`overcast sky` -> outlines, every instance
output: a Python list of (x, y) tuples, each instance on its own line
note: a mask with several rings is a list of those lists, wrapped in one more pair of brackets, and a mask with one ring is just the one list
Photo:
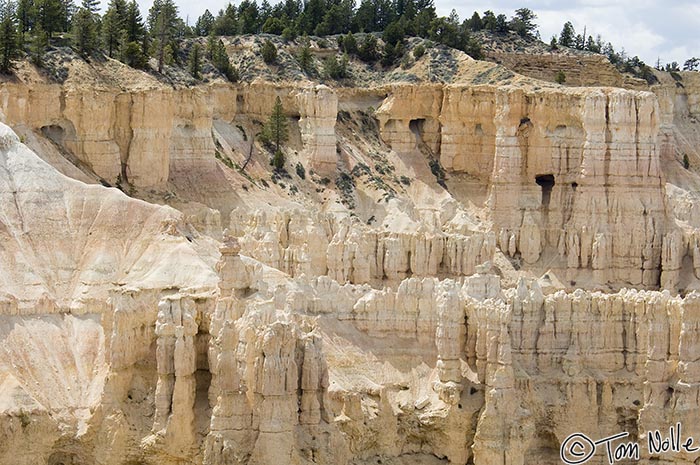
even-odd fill
[(466, 0), (435, 0), (439, 15), (448, 14), (454, 7), (461, 17), (470, 16), (475, 10), (481, 12), (490, 9), (497, 14), (504, 13), (510, 17), (516, 8), (527, 7), (536, 12), (541, 37), (547, 43), (555, 33), (557, 37), (567, 19), (572, 22), (577, 33), (582, 33), (586, 25), (586, 34), (595, 37), (599, 33), (606, 42), (611, 42), (618, 51), (623, 48), (631, 56), (637, 55), (648, 64), (654, 65), (659, 57), (663, 63), (677, 61), (682, 66), (683, 62), (692, 56), (700, 57), (700, 2), (670, 0), (665, 2), (645, 0), (577, 0), (573, 1), (559, 0), (542, 0), (531, 2), (519, 2), (511, 0), (492, 0), (488, 2)]
[[(558, 35), (565, 21), (570, 20), (579, 34), (586, 25), (588, 35), (602, 35), (603, 39), (612, 43), (619, 52), (623, 47), (630, 56), (637, 55), (648, 64), (654, 65), (659, 57), (664, 64), (676, 60), (681, 66), (684, 61), (692, 56), (700, 57), (700, 1), (677, 1), (623, 0), (619, 1), (601, 0), (540, 0), (532, 2), (518, 2), (510, 0), (491, 0), (487, 2), (466, 0), (434, 0), (439, 15), (447, 15), (454, 7), (462, 19), (470, 17), (475, 10), (481, 13), (489, 8), (497, 14), (503, 13), (510, 17), (517, 8), (528, 7), (536, 13), (542, 39), (548, 43), (552, 35)], [(229, 0), (176, 0), (183, 18), (189, 15), (190, 25), (207, 8), (215, 14), (227, 4)], [(144, 17), (153, 0), (137, 0), (144, 11)], [(274, 5), (277, 0), (267, 0)], [(241, 1), (235, 0), (234, 5)]]

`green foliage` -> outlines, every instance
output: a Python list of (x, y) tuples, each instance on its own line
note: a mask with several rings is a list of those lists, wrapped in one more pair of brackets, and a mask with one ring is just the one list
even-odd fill
[(483, 23), (480, 16), (479, 16), (478, 12), (475, 11), (470, 19), (466, 21), (466, 24), (464, 25), (472, 31), (479, 31), (483, 29), (484, 27)]
[(413, 55), (415, 59), (420, 59), (425, 53), (425, 46), (422, 44), (418, 44), (413, 50)]
[(210, 35), (208, 39), (207, 54), (208, 57), (214, 66), (231, 82), (237, 82), (239, 78), (238, 70), (231, 65), (230, 61), (223, 42), (221, 39), (216, 39), (215, 35)]
[(339, 61), (336, 56), (327, 57), (324, 61), (324, 71), (325, 75), (332, 79), (338, 80), (343, 79), (348, 77), (348, 58), (345, 53)]
[[(467, 28), (459, 24), (459, 19), (454, 9), (448, 18), (437, 18), (432, 22), (430, 32), (430, 38), (439, 43), (464, 51), (473, 58), (478, 59), (482, 57), (481, 47), (477, 41), (471, 37)], [(487, 17), (486, 11), (485, 18)]]
[(298, 51), (296, 58), (299, 65), (304, 72), (308, 74), (313, 73), (315, 70), (313, 64), (313, 55), (312, 55), (308, 38), (302, 39), (302, 44)]
[(571, 47), (575, 45), (575, 39), (576, 35), (575, 30), (573, 24), (568, 20), (564, 25), (559, 37), (559, 44), (562, 46)]
[(97, 28), (94, 15), (86, 7), (81, 7), (72, 19), (72, 30), (73, 46), (77, 52), (84, 58), (89, 57), (98, 47)]
[(144, 69), (147, 64), (147, 58), (143, 51), (141, 44), (131, 41), (133, 42), (127, 42), (122, 45), (120, 52), (120, 61), (136, 69)]
[(383, 33), (382, 37), (385, 43), (395, 44), (402, 41), (405, 36), (405, 29), (402, 22), (398, 21), (394, 21), (387, 26)]
[(683, 157), (683, 165), (685, 169), (689, 169), (690, 167), (690, 163), (689, 158), (687, 154), (684, 154)]
[(98, 12), (99, 8), (99, 0), (82, 0), (81, 7), (94, 15)]
[[(142, 44), (146, 41), (146, 31), (143, 19), (141, 15), (139, 7), (135, 0), (133, 0), (127, 5), (125, 17), (126, 42), (134, 42)], [(142, 46), (142, 52), (146, 51), (148, 47)]]
[(351, 31), (346, 36), (342, 37), (342, 44), (341, 48), (345, 53), (350, 55), (358, 53), (358, 48), (357, 41)]
[(238, 13), (235, 7), (230, 2), (225, 10), (220, 11), (214, 23), (213, 30), (213, 34), (227, 36), (238, 34)]
[(284, 31), (287, 26), (285, 21), (281, 18), (269, 17), (265, 22), (262, 27), (262, 32), (265, 33), (277, 35), (282, 35)]
[(122, 41), (126, 35), (124, 25), (120, 19), (117, 10), (110, 6), (104, 16), (102, 22), (101, 29), (102, 41), (103, 45), (106, 50), (109, 57), (113, 57), (115, 52), (119, 50)]
[(285, 28), (282, 32), (282, 38), (286, 41), (293, 41), (296, 37), (296, 33), (293, 27), (286, 27)]
[(276, 61), (277, 55), (277, 49), (275, 45), (271, 40), (267, 39), (263, 44), (261, 53), (265, 63), (270, 64)]
[(43, 29), (40, 24), (36, 24), (33, 30), (33, 35), (30, 46), (30, 57), (32, 62), (37, 66), (41, 67), (43, 64), (43, 55), (46, 48), (48, 44), (48, 35)]
[(585, 45), (585, 50), (595, 53), (600, 53), (602, 48), (600, 43), (594, 41), (593, 37), (589, 35)]
[(318, 24), (314, 30), (315, 35), (327, 35), (343, 33), (349, 30), (353, 16), (353, 0), (340, 0), (339, 2), (329, 4), (331, 5), (327, 10), (323, 17), (322, 21)]
[(278, 148), (273, 155), (272, 164), (274, 166), (275, 170), (280, 171), (284, 168), (285, 158), (283, 152)]
[(297, 163), (295, 166), (295, 170), (298, 177), (303, 180), (306, 178), (306, 172), (304, 167), (301, 163)]
[(238, 9), (239, 25), (240, 32), (243, 34), (253, 34), (258, 32), (259, 28), (259, 11), (255, 1), (247, 0), (243, 0), (240, 4)]
[(689, 58), (691, 59), (686, 60), (683, 66), (683, 70), (688, 71), (697, 71), (700, 67), (700, 59), (695, 57)]
[(19, 55), (19, 51), (17, 29), (17, 21), (15, 13), (15, 4), (10, 0), (2, 0), (0, 3), (0, 72), (7, 73), (11, 72), (11, 61)]
[(34, 34), (39, 26), (46, 36), (47, 45), (54, 32), (64, 31), (68, 22), (67, 17), (68, 11), (62, 5), (60, 0), (34, 0), (33, 10), (34, 24)]
[(25, 42), (25, 34), (29, 31), (33, 24), (35, 19), (35, 11), (33, 5), (33, 0), (18, 0), (16, 10), (16, 14), (18, 22), (19, 41), (22, 46)]
[(438, 160), (432, 158), (429, 160), (429, 164), (431, 171), (436, 178), (439, 185), (446, 189), (447, 189), (446, 180), (446, 174), (443, 167), (440, 164)]
[(404, 50), (403, 46), (401, 42), (396, 42), (395, 46), (391, 44), (391, 43), (387, 42), (384, 47), (382, 58), (382, 65), (387, 66), (391, 66), (403, 56)]
[(189, 55), (189, 63), (188, 68), (190, 73), (194, 78), (198, 80), (202, 78), (201, 70), (202, 64), (202, 60), (200, 46), (196, 41), (192, 46)]
[(202, 15), (198, 19), (195, 25), (194, 32), (197, 36), (204, 37), (208, 36), (212, 31), (214, 27), (215, 18), (207, 8)]
[(261, 133), (261, 139), (265, 144), (274, 146), (275, 152), (280, 151), (280, 146), (288, 140), (288, 126), (286, 118), (279, 95), (276, 99), (273, 111), (268, 120), (265, 124)]
[(358, 51), (358, 55), (361, 60), (367, 63), (375, 62), (379, 59), (380, 55), (378, 48), (378, 41), (376, 37), (372, 34), (367, 34), (364, 39)]
[(558, 49), (558, 45), (556, 36), (552, 36), (550, 43), (550, 50), (556, 50)]
[(563, 70), (559, 70), (555, 78), (555, 81), (559, 84), (564, 84), (566, 81), (566, 76)]
[(162, 73), (163, 65), (173, 57), (173, 51), (177, 49), (178, 15), (178, 11), (177, 7), (172, 0), (155, 0), (149, 11), (148, 22), (149, 26), (149, 30), (154, 42), (154, 54), (158, 61), (158, 71)]
[(528, 8), (520, 8), (515, 11), (515, 14), (511, 20), (509, 27), (521, 36), (524, 37), (529, 37), (533, 36), (537, 29), (537, 25), (533, 22), (537, 17), (535, 13)]

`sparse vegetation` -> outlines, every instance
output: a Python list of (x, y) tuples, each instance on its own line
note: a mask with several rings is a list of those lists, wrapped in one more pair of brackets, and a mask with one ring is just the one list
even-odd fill
[(566, 81), (566, 76), (563, 70), (559, 70), (555, 78), (555, 81), (559, 84), (564, 84)]
[(23, 409), (20, 409), (20, 411), (18, 415), (20, 422), (21, 427), (24, 429), (28, 427), (31, 423), (31, 418), (28, 412)]
[(303, 180), (306, 179), (306, 172), (304, 167), (302, 164), (298, 162), (295, 166), (295, 170), (298, 177)]
[(344, 79), (348, 77), (348, 57), (345, 53), (339, 61), (336, 56), (329, 57), (324, 60), (324, 72), (329, 78), (337, 80)]
[(342, 171), (336, 179), (336, 187), (338, 188), (341, 198), (343, 204), (350, 209), (354, 209), (355, 207), (354, 195), (355, 185), (353, 178), (346, 173)]
[(276, 98), (273, 110), (267, 122), (264, 126), (260, 137), (265, 144), (270, 145), (274, 148), (275, 155), (282, 150), (280, 150), (282, 144), (287, 141), (288, 135), (288, 128), (286, 116), (285, 116), (280, 97), (276, 97)]
[(302, 42), (301, 46), (296, 57), (300, 67), (305, 73), (310, 74), (315, 71), (313, 64), (313, 56), (311, 52), (309, 42), (307, 37)]
[(684, 154), (683, 157), (683, 165), (686, 170), (690, 168), (690, 162), (689, 158), (687, 154)]
[(285, 158), (283, 152), (278, 148), (273, 155), (272, 164), (274, 166), (275, 170), (280, 171), (284, 168)]
[(276, 61), (277, 55), (277, 48), (271, 40), (267, 39), (264, 43), (262, 49), (262, 56), (265, 63), (270, 64)]
[(446, 176), (445, 172), (443, 168), (440, 164), (438, 160), (431, 158), (429, 161), (429, 165), (432, 173), (435, 177), (439, 185), (446, 189), (447, 189), (446, 180)]
[(198, 80), (202, 78), (201, 72), (202, 64), (202, 60), (201, 56), (200, 47), (198, 43), (194, 43), (191, 48), (189, 56), (189, 71), (193, 78), (198, 79)]
[(416, 60), (421, 58), (425, 53), (425, 49), (424, 45), (420, 44), (413, 49), (413, 55)]

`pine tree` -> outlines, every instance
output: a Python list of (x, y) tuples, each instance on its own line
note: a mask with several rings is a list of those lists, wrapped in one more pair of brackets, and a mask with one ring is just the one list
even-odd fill
[(468, 20), (467, 25), (472, 31), (478, 31), (482, 29), (483, 29), (483, 24), (481, 18), (478, 13), (479, 12), (474, 11), (472, 17)]
[(31, 61), (37, 66), (42, 66), (43, 62), (43, 55), (48, 43), (48, 34), (42, 29), (41, 23), (37, 23), (32, 32), (32, 40), (30, 46)]
[(299, 19), (299, 33), (309, 34), (309, 35), (314, 33), (317, 26), (322, 20), (325, 13), (326, 5), (324, 0), (307, 0), (305, 3), (304, 10)]
[(276, 60), (277, 56), (277, 48), (271, 40), (267, 39), (264, 43), (262, 48), (262, 52), (261, 52), (263, 59), (266, 64), (271, 64)]
[(130, 42), (143, 43), (145, 35), (145, 26), (136, 0), (132, 0), (126, 7), (125, 19), (126, 41)]
[(120, 49), (122, 37), (126, 35), (125, 30), (120, 22), (118, 14), (116, 10), (110, 6), (102, 19), (101, 32), (103, 45), (107, 52), (109, 57), (113, 57), (115, 52), (116, 52)]
[(195, 26), (195, 34), (198, 36), (208, 36), (211, 32), (214, 26), (215, 18), (207, 8), (202, 15), (198, 19)]
[(531, 37), (537, 29), (537, 25), (533, 22), (537, 17), (535, 13), (528, 8), (520, 8), (515, 10), (515, 14), (511, 21), (510, 28), (523, 37)]
[(348, 54), (357, 54), (358, 48), (357, 42), (352, 32), (343, 37), (342, 47), (343, 51)]
[(238, 31), (238, 14), (236, 9), (233, 5), (229, 3), (225, 10), (221, 10), (218, 14), (213, 27), (213, 30), (216, 35), (227, 36), (235, 35)]
[(120, 61), (136, 69), (142, 69), (146, 67), (147, 62), (147, 58), (143, 51), (141, 44), (137, 42), (125, 42), (122, 46), (120, 52)]
[(81, 7), (72, 19), (72, 32), (73, 46), (80, 55), (84, 58), (89, 57), (98, 47), (97, 33), (94, 15), (87, 8)]
[(380, 56), (378, 48), (378, 43), (377, 39), (374, 35), (370, 34), (365, 36), (362, 44), (359, 48), (358, 53), (359, 58), (363, 61), (367, 63), (373, 62), (377, 60)]
[(66, 32), (70, 31), (71, 27), (71, 19), (77, 10), (73, 0), (59, 0), (60, 7), (59, 22), (59, 27), (56, 31), (62, 31)]
[(108, 8), (114, 9), (116, 13), (121, 27), (125, 26), (127, 18), (127, 13), (128, 5), (126, 0), (111, 0)]
[(254, 0), (243, 0), (239, 6), (238, 12), (239, 22), (239, 27), (242, 34), (254, 34), (258, 32), (259, 24), (259, 12), (257, 4)]
[(296, 58), (302, 70), (307, 73), (310, 73), (314, 71), (313, 66), (313, 56), (311, 52), (308, 38), (302, 38), (302, 45), (299, 50)]
[(94, 15), (95, 14), (99, 11), (99, 0), (82, 0), (82, 8)]
[(226, 76), (229, 81), (234, 82), (238, 81), (238, 71), (230, 63), (223, 41), (216, 38), (213, 34), (209, 36), (208, 42), (207, 55), (211, 62), (220, 72)]
[(283, 143), (287, 141), (288, 135), (288, 129), (287, 120), (283, 108), (280, 97), (278, 96), (275, 101), (273, 111), (263, 129), (261, 135), (264, 142), (274, 146), (275, 152), (281, 152), (280, 148)]
[(10, 0), (2, 0), (0, 3), (0, 71), (8, 74), (11, 70), (11, 60), (17, 57), (19, 53), (19, 49), (17, 39), (17, 20), (15, 12), (15, 4)]
[(198, 80), (202, 78), (201, 71), (201, 67), (202, 63), (200, 46), (198, 43), (194, 43), (191, 48), (189, 56), (189, 71), (193, 78)]
[(64, 17), (66, 12), (60, 0), (35, 0), (34, 5), (34, 9), (36, 17), (35, 21), (41, 28), (47, 39), (47, 45), (54, 33), (64, 29), (65, 21)]
[(18, 21), (18, 31), (20, 44), (24, 45), (25, 39), (25, 35), (33, 26), (35, 19), (35, 14), (33, 0), (18, 0), (16, 14)]
[(177, 7), (172, 0), (155, 0), (149, 12), (148, 22), (151, 35), (154, 40), (154, 45), (155, 55), (158, 61), (158, 71), (162, 72), (164, 65), (169, 54), (173, 52), (175, 44), (174, 41), (178, 31), (178, 12)]
[(575, 40), (575, 36), (576, 36), (574, 27), (571, 22), (567, 21), (564, 25), (559, 38), (559, 45), (569, 47), (573, 47)]
[(348, 58), (346, 54), (344, 54), (339, 62), (336, 56), (327, 57), (324, 61), (324, 72), (329, 78), (337, 80), (342, 79), (348, 77)]

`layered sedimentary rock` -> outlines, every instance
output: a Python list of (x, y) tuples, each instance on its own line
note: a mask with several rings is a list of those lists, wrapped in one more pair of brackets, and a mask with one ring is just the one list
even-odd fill
[[(138, 464), (477, 464), (559, 463), (560, 444), (575, 431), (597, 438), (623, 431), (643, 442), (647, 432), (682, 422), (685, 435), (700, 435), (693, 417), (698, 408), (698, 337), (700, 250), (693, 171), (682, 167), (680, 150), (693, 145), (693, 118), (698, 117), (697, 79), (683, 76), (685, 88), (666, 81), (652, 93), (608, 88), (567, 88), (518, 80), (508, 85), (444, 84), (392, 84), (371, 89), (333, 88), (307, 82), (291, 85), (261, 81), (177, 88), (75, 89), (52, 85), (3, 84), (2, 113), (32, 143), (50, 147), (89, 179), (129, 182), (144, 198), (177, 206), (181, 211), (128, 197), (117, 190), (67, 179), (23, 146), (7, 126), (0, 129), (0, 463), (133, 465)], [(278, 96), (291, 123), (286, 170), (271, 170), (267, 151), (255, 138)], [(659, 457), (669, 463), (691, 464), (697, 457), (683, 453)]]
[(338, 282), (371, 283), (386, 280), (397, 282), (409, 276), (433, 276), (437, 275), (464, 276), (474, 273), (478, 265), (491, 259), (494, 253), (495, 235), (472, 230), (469, 235), (440, 231), (417, 231), (412, 233), (388, 231), (370, 227), (350, 218), (338, 219), (333, 215), (311, 214), (298, 210), (256, 211), (253, 212), (233, 212), (231, 222), (231, 232), (240, 238), (241, 247), (245, 254), (292, 275), (320, 276), (327, 275)]
[[(433, 118), (440, 121), (440, 161), (446, 169), (469, 174), (488, 183), (490, 195), (488, 201), (500, 250), (528, 265), (556, 269), (570, 282), (625, 284), (637, 286), (674, 288), (678, 284), (677, 271), (683, 256), (675, 225), (665, 203), (664, 176), (661, 170), (658, 144), (661, 113), (654, 94), (616, 89), (595, 89), (527, 90), (505, 87), (448, 85), (432, 98), (442, 95), (442, 104), (433, 107)], [(428, 120), (412, 95), (399, 88), (387, 100), (386, 113), (398, 107), (396, 120), (382, 115), (384, 139), (398, 150), (408, 151), (420, 148), (422, 133), (411, 129), (409, 122)], [(662, 260), (663, 247), (675, 251), (676, 259)], [(434, 138), (432, 131), (426, 131), (426, 138)]]

